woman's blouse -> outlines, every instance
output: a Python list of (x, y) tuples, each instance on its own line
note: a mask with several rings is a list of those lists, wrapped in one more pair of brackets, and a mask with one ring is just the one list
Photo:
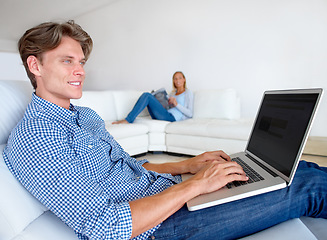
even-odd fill
[(175, 97), (177, 101), (177, 106), (168, 110), (171, 114), (175, 117), (176, 121), (180, 121), (188, 119), (193, 117), (193, 99), (194, 99), (192, 91), (191, 91), (187, 89), (182, 94), (176, 95), (176, 92), (172, 92), (169, 96), (170, 97)]

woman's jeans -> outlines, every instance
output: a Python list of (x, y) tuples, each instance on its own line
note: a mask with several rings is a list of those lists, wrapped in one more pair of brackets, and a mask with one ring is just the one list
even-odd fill
[(160, 103), (152, 94), (148, 93), (143, 93), (138, 100), (132, 110), (125, 119), (126, 120), (130, 123), (133, 123), (136, 117), (147, 107), (150, 115), (152, 119), (163, 120), (167, 121), (174, 122), (175, 120), (174, 116), (165, 109)]
[(163, 239), (167, 240), (184, 239), (192, 239), (196, 240), (205, 239), (233, 239), (248, 235), (267, 228), (287, 220), (304, 216), (327, 218), (327, 168), (319, 168), (317, 164), (301, 161), (293, 181), (290, 187), (264, 194), (196, 211), (189, 212), (185, 206), (173, 215), (163, 222), (161, 226), (149, 239)]

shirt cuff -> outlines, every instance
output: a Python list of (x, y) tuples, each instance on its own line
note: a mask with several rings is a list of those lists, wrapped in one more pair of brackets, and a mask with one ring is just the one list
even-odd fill
[(142, 165), (149, 162), (147, 159), (142, 159), (144, 160), (137, 160), (137, 162), (141, 165)]

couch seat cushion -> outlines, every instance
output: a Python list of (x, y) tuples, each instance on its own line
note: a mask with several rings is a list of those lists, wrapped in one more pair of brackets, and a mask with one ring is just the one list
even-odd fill
[(152, 117), (139, 117), (133, 122), (136, 123), (143, 124), (147, 126), (149, 130), (149, 132), (154, 133), (154, 132), (159, 133), (165, 133), (166, 126), (171, 122), (159, 120), (154, 120), (150, 118)]
[(66, 225), (57, 217), (50, 211), (46, 211), (26, 228), (21, 233), (11, 240), (78, 240), (78, 238), (74, 231)]
[(116, 139), (120, 139), (135, 136), (146, 134), (149, 132), (149, 128), (146, 125), (142, 124), (135, 123), (131, 124), (112, 124), (111, 121), (106, 121), (105, 123), (107, 131)]
[(245, 240), (251, 240), (272, 239), (297, 239), (314, 240), (318, 239), (315, 236), (306, 226), (299, 218), (295, 218), (281, 223), (262, 231), (246, 237), (240, 239)]
[(167, 125), (166, 129), (166, 133), (170, 134), (174, 134), (187, 135), (209, 137), (229, 139), (247, 140), (249, 136), (252, 126), (254, 120), (240, 119), (236, 120), (214, 119), (189, 119), (184, 121), (178, 122), (174, 122)]

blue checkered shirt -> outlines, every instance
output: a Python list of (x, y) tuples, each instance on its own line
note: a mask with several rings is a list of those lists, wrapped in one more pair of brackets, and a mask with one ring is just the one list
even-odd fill
[[(138, 161), (128, 155), (106, 130), (104, 122), (94, 111), (88, 108), (70, 105), (70, 110), (62, 108), (43, 99), (33, 94), (31, 102), (28, 106), (23, 118), (12, 132), (3, 154), (8, 168), (27, 190), (71, 228), (75, 231), (80, 239), (129, 239), (132, 231), (132, 223), (130, 207), (128, 202), (137, 199), (156, 194), (181, 181), (180, 176), (175, 176), (148, 171), (142, 167), (146, 160)], [(144, 239), (151, 235), (160, 225), (140, 235), (135, 239)]]

